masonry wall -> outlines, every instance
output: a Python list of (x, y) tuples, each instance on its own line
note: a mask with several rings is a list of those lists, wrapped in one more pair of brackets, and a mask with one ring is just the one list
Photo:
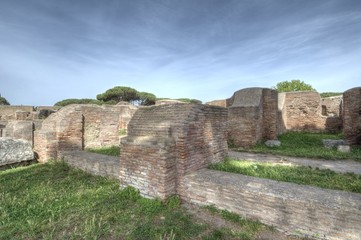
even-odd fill
[(203, 169), (196, 172), (191, 173), (184, 177), (184, 182), (185, 190), (181, 196), (183, 200), (200, 205), (214, 205), (218, 207), (241, 215), (247, 218), (260, 220), (261, 222), (292, 234), (299, 234), (311, 236), (316, 236), (327, 239), (351, 239), (356, 240), (361, 239), (361, 227), (360, 223), (361, 215), (361, 195), (354, 193), (323, 189), (315, 187), (282, 182), (211, 170)]
[(306, 92), (291, 92), (279, 93), (279, 112), (280, 116), (279, 119), (282, 119), (282, 125), (279, 125), (279, 132), (292, 131), (321, 132), (340, 132), (342, 127), (342, 120), (339, 115), (329, 115), (326, 113), (322, 116), (322, 111), (321, 98), (318, 92), (308, 91)]
[(348, 144), (353, 145), (357, 145), (361, 146), (361, 87), (353, 88), (343, 93), (343, 134), (345, 139)]
[(217, 162), (223, 160), (227, 153), (226, 134), (226, 125), (227, 111), (225, 108), (196, 104), (175, 104), (171, 105), (163, 105), (140, 108), (133, 117), (128, 126), (128, 136), (122, 139), (121, 144), (122, 151), (120, 158), (120, 179), (122, 187), (128, 186), (132, 186), (140, 190), (141, 195), (152, 198), (156, 197), (165, 198), (170, 195), (182, 193), (182, 177), (188, 173), (205, 167), (210, 163)]
[(261, 88), (246, 88), (238, 91), (234, 93), (233, 97), (229, 100), (230, 104), (228, 108), (228, 138), (235, 146), (242, 147), (249, 147), (254, 145), (263, 139), (275, 139), (277, 136), (278, 108), (277, 110), (278, 102), (277, 91), (271, 89)]
[[(24, 106), (6, 105), (0, 105), (0, 119), (3, 120), (18, 120), (15, 116), (17, 112), (28, 112), (29, 114), (34, 111), (34, 107), (32, 106)], [(24, 120), (22, 119), (18, 119), (19, 120)]]
[(61, 109), (57, 112), (51, 115), (43, 121), (42, 128), (34, 132), (34, 150), (38, 155), (39, 161), (43, 162), (49, 159), (56, 159), (61, 157), (61, 151), (81, 150), (88, 147), (97, 147), (104, 146), (119, 145), (120, 129), (125, 128), (132, 114), (136, 111), (136, 107), (121, 105), (109, 106), (87, 105), (69, 105)]

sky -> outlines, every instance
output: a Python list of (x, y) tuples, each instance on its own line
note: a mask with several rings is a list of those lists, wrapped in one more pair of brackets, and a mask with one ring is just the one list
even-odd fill
[(231, 97), (236, 90), (252, 87), (271, 88), (279, 82), (297, 79), (309, 84), (319, 92), (342, 92), (361, 85), (361, 0), (355, 0), (0, 0), (0, 94), (13, 105), (51, 106), (59, 101), (70, 98), (96, 98), (96, 95), (116, 86), (125, 86), (152, 93), (158, 97), (199, 99), (204, 102)]

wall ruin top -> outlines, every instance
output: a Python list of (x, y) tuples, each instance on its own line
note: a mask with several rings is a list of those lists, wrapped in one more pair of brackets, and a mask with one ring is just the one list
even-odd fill
[(203, 168), (209, 164), (223, 160), (227, 153), (226, 128), (227, 110), (224, 108), (198, 104), (175, 104), (171, 105), (163, 105), (141, 108), (135, 113), (128, 126), (128, 136), (121, 140), (120, 173), (121, 186), (132, 186), (138, 188), (143, 196), (164, 198), (172, 194), (175, 194), (182, 190), (182, 176), (190, 172)]

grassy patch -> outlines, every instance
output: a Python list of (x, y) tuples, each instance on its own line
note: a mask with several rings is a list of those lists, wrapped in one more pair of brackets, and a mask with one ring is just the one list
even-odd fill
[[(240, 237), (240, 239), (251, 239), (252, 236), (258, 232), (263, 228), (268, 227), (257, 221), (246, 219), (237, 214), (230, 212), (227, 210), (222, 210), (218, 209), (213, 205), (209, 205), (204, 207), (204, 208), (214, 215), (218, 215), (224, 219), (235, 224), (242, 226), (243, 231), (237, 232), (233, 232), (234, 235)], [(228, 233), (229, 235), (229, 232), (224, 230), (217, 230), (219, 231), (214, 231), (212, 234), (216, 236), (218, 235), (222, 235), (222, 237)], [(222, 238), (214, 238), (217, 239), (224, 239)], [(271, 229), (271, 226), (267, 228)]]
[[(90, 175), (82, 171), (73, 169), (61, 162), (53, 162), (45, 164), (21, 167), (0, 172), (0, 239), (158, 239), (221, 239), (216, 236), (222, 236), (228, 239), (240, 239), (239, 235), (234, 235), (230, 229), (220, 229), (198, 221), (180, 205), (180, 200), (176, 197), (171, 197), (165, 201), (153, 200), (142, 198), (137, 190), (130, 188), (120, 190), (118, 182), (102, 177)], [(252, 236), (252, 232), (243, 232), (244, 236)]]
[(361, 148), (353, 148), (350, 153), (345, 153), (339, 152), (336, 148), (328, 149), (323, 146), (322, 139), (342, 139), (342, 136), (339, 134), (309, 133), (295, 132), (291, 132), (280, 135), (278, 138), (281, 142), (281, 147), (268, 147), (264, 144), (259, 144), (252, 148), (248, 149), (237, 149), (243, 151), (249, 151), (257, 153), (269, 153), (289, 156), (300, 157), (316, 158), (331, 159), (351, 159), (361, 161)]
[(352, 192), (361, 193), (361, 175), (357, 175), (352, 173), (339, 173), (329, 170), (311, 169), (313, 168), (302, 166), (285, 166), (268, 163), (256, 163), (249, 161), (242, 161), (229, 159), (220, 163), (210, 165), (210, 169), (218, 170), (235, 173), (262, 178), (273, 179), (273, 180), (296, 183), (298, 184), (311, 185), (324, 188), (347, 191)]
[(94, 148), (89, 148), (85, 149), (86, 151), (95, 153), (107, 155), (112, 156), (120, 156), (120, 147), (118, 146), (112, 146), (110, 147)]

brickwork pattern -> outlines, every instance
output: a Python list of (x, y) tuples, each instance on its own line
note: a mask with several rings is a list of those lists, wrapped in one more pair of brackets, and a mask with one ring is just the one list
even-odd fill
[(279, 106), (279, 111), (282, 117), (283, 129), (279, 132), (290, 131), (322, 132), (339, 132), (342, 127), (342, 119), (338, 116), (323, 116), (322, 113), (321, 99), (319, 93), (311, 91), (305, 92), (293, 92), (279, 93), (279, 102), (281, 103)]
[(361, 239), (361, 225), (359, 224), (361, 217), (361, 195), (357, 194), (340, 191), (321, 189), (316, 187), (280, 182), (241, 175), (205, 169), (184, 176), (185, 190), (181, 196), (183, 200), (200, 205), (214, 205), (222, 209), (226, 209), (230, 211), (252, 219), (255, 218), (266, 224), (274, 226), (278, 229), (292, 233), (300, 233), (311, 236), (319, 236), (326, 239)]
[(43, 162), (49, 159), (57, 159), (59, 151), (81, 150), (88, 147), (97, 147), (104, 146), (119, 145), (119, 129), (126, 127), (127, 123), (136, 110), (135, 107), (123, 105), (115, 106), (81, 105), (70, 105), (63, 108), (57, 112), (51, 115), (43, 121), (42, 128), (34, 132), (34, 151), (39, 155), (39, 161)]
[(353, 145), (361, 145), (361, 87), (357, 87), (359, 88), (354, 88), (347, 91), (343, 93), (343, 134), (345, 139), (348, 144)]
[(120, 158), (120, 176), (121, 186), (132, 186), (140, 190), (142, 195), (148, 197), (158, 197), (163, 198), (181, 191), (182, 187), (182, 176), (188, 173), (205, 167), (210, 163), (217, 162), (223, 160), (227, 153), (226, 134), (226, 125), (227, 111), (225, 108), (196, 104), (175, 104), (171, 105), (163, 105), (141, 108), (134, 115), (128, 126), (128, 136), (122, 139), (121, 144), (122, 152)]
[(278, 132), (277, 128), (278, 120), (278, 100), (277, 91), (271, 89), (261, 88), (249, 88), (237, 91), (229, 101), (231, 105), (228, 109), (228, 138), (236, 147), (250, 147), (256, 144), (263, 139), (267, 139), (269, 140), (276, 139)]

